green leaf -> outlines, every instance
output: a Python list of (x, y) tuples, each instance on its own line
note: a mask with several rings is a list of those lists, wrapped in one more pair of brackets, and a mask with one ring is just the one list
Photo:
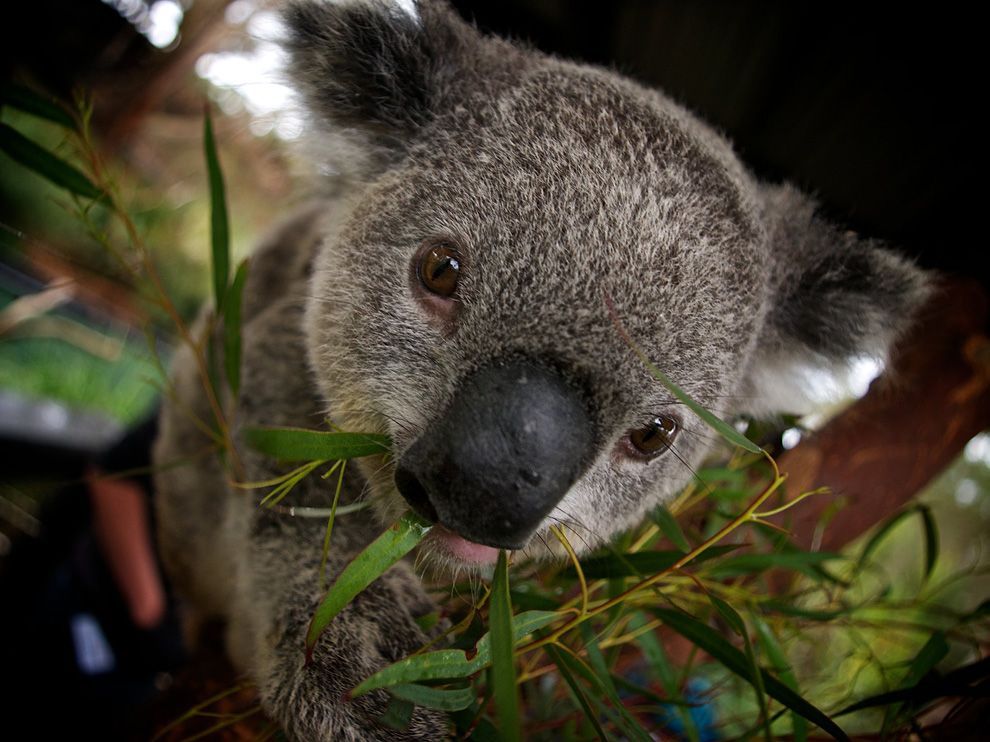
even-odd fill
[(383, 714), (377, 719), (380, 723), (388, 727), (398, 730), (403, 730), (409, 727), (414, 709), (414, 704), (403, 699), (390, 697), (388, 706)]
[(243, 435), (247, 444), (259, 452), (281, 461), (289, 462), (294, 461), (339, 460), (386, 453), (390, 450), (391, 443), (387, 435), (317, 431), (296, 428), (258, 427), (245, 429)]
[(798, 571), (815, 579), (821, 579), (821, 575), (811, 568), (827, 561), (843, 558), (841, 554), (825, 552), (786, 551), (782, 552), (746, 554), (729, 557), (708, 569), (709, 574), (713, 577), (720, 579), (761, 572), (769, 569), (780, 568)]
[[(760, 645), (766, 654), (775, 671), (783, 682), (795, 692), (799, 692), (799, 688), (796, 678), (784, 652), (775, 635), (767, 623), (757, 615), (751, 614), (752, 619)], [(794, 742), (806, 742), (808, 735), (807, 721), (797, 713), (791, 711), (791, 719)]]
[(8, 105), (24, 112), (47, 120), (69, 129), (78, 130), (77, 123), (73, 117), (54, 99), (28, 88), (8, 82), (0, 85), (0, 105)]
[[(932, 634), (913, 659), (905, 675), (900, 684), (900, 690), (912, 688), (920, 683), (925, 677), (949, 652), (949, 646), (943, 633), (938, 631)], [(902, 704), (892, 704), (886, 711), (882, 729), (889, 730), (902, 708)]]
[[(672, 551), (645, 551), (633, 553), (601, 555), (582, 559), (581, 564), (585, 577), (589, 579), (606, 579), (630, 576), (643, 576), (655, 574), (668, 569), (684, 557), (684, 553)], [(727, 553), (739, 548), (739, 545), (719, 545), (711, 547), (692, 560), (689, 564), (697, 564), (723, 556)], [(568, 567), (563, 574), (574, 574), (573, 567)]]
[[(744, 653), (733, 646), (723, 637), (711, 628), (682, 611), (656, 607), (649, 610), (670, 628), (685, 637), (728, 669), (748, 682), (753, 683), (751, 665)], [(765, 670), (761, 669), (760, 674), (766, 693), (789, 708), (818, 726), (836, 739), (847, 740), (848, 738), (841, 728), (820, 710)]]
[(513, 652), (512, 611), (509, 594), (508, 565), (505, 550), (500, 550), (495, 570), (489, 609), (490, 630), (492, 651), (492, 681), (495, 705), (497, 711), (500, 731), (505, 740), (522, 740), (520, 709)]
[(226, 377), (232, 393), (236, 396), (239, 390), (240, 378), (241, 344), (241, 312), (243, 288), (247, 278), (248, 262), (244, 259), (237, 268), (234, 279), (228, 291), (223, 310), (224, 318), (224, 353)]
[(613, 707), (620, 714), (619, 726), (625, 737), (642, 742), (651, 742), (651, 738), (624, 705), (612, 680), (611, 674), (599, 647), (591, 626), (586, 622), (579, 627), (588, 657), (588, 661), (594, 673), (595, 685), (599, 693), (603, 693), (607, 696)]
[(689, 553), (691, 548), (680, 527), (675, 518), (665, 506), (661, 506), (653, 512), (653, 519), (664, 534), (678, 549), (685, 553)]
[(939, 541), (937, 528), (929, 507), (923, 504), (916, 504), (894, 515), (881, 525), (867, 542), (862, 551), (856, 565), (857, 571), (861, 570), (872, 554), (896, 526), (916, 512), (922, 520), (925, 538), (925, 578), (930, 577), (938, 557), (939, 547)]
[(749, 681), (755, 690), (760, 713), (760, 717), (764, 730), (765, 739), (771, 740), (770, 724), (761, 669), (758, 664), (745, 622), (740, 614), (728, 603), (715, 595), (707, 593), (709, 600), (718, 612), (736, 634), (744, 640), (745, 657), (749, 667)]
[(432, 524), (408, 511), (385, 532), (372, 542), (345, 567), (329, 590), (313, 616), (306, 636), (306, 652), (308, 661), (320, 635), (341, 610), (389, 568), (397, 562), (421, 541), (432, 528)]
[(857, 607), (851, 606), (833, 610), (821, 610), (800, 608), (786, 601), (774, 600), (761, 601), (761, 608), (765, 611), (817, 621), (827, 622), (843, 616), (848, 615), (855, 611)]
[(386, 690), (394, 696), (423, 707), (445, 711), (455, 711), (464, 709), (471, 705), (475, 699), (474, 690), (470, 687), (454, 689), (445, 689), (413, 684), (392, 685)]
[(912, 510), (908, 509), (900, 512), (891, 517), (880, 526), (870, 538), (863, 549), (857, 562), (856, 569), (860, 570), (867, 561), (872, 553), (876, 550), (885, 538), (893, 529), (897, 525), (911, 514)]
[(223, 176), (218, 157), (209, 108), (205, 109), (204, 116), (204, 149), (208, 174), (211, 214), (211, 237), (214, 296), (218, 313), (222, 312), (229, 279), (229, 225)]
[(593, 726), (601, 741), (609, 739), (599, 720), (599, 711), (592, 706), (592, 698), (597, 703), (597, 698), (593, 697), (589, 699), (574, 674), (578, 674), (588, 678), (587, 670), (568, 652), (552, 644), (544, 647), (545, 652), (556, 665), (561, 676), (568, 686), (572, 694), (585, 714), (585, 719)]
[[(491, 662), (490, 633), (486, 633), (479, 640), (470, 656), (463, 649), (446, 649), (423, 653), (404, 658), (375, 673), (353, 689), (352, 696), (356, 697), (378, 688), (386, 688), (392, 685), (434, 680), (448, 680), (467, 677), (484, 669)], [(513, 644), (517, 644), (527, 635), (568, 614), (544, 611), (529, 611), (514, 616), (512, 622)]]
[[(648, 663), (658, 678), (668, 697), (669, 702), (677, 706), (676, 712), (680, 718), (689, 741), (696, 742), (701, 738), (693, 717), (684, 706), (685, 702), (682, 696), (677, 675), (662, 645), (654, 631), (649, 631), (637, 636), (636, 641)], [(649, 619), (641, 612), (635, 612), (629, 626), (629, 630), (636, 630), (648, 623)]]
[(917, 507), (922, 519), (925, 537), (925, 553), (926, 557), (925, 576), (925, 580), (929, 579), (934, 569), (939, 553), (939, 540), (937, 527), (929, 506), (920, 503)]
[(8, 125), (0, 123), (0, 149), (12, 159), (58, 186), (85, 198), (98, 199), (105, 194), (81, 172), (23, 135)]

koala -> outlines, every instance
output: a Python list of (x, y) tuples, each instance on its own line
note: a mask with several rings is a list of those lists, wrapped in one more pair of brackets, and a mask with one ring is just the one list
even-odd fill
[[(370, 501), (371, 508), (337, 519), (327, 568), (330, 579), (390, 522), (409, 508), (437, 524), (419, 549), (441, 577), (445, 568), (485, 571), (502, 548), (533, 559), (554, 555), (550, 526), (562, 525), (582, 552), (602, 545), (681, 489), (716, 437), (648, 371), (623, 334), (696, 401), (721, 416), (771, 413), (800, 368), (836, 369), (854, 356), (884, 356), (928, 292), (926, 276), (903, 257), (821, 220), (814, 201), (789, 185), (770, 185), (753, 178), (723, 137), (663, 94), (601, 68), (565, 61), (505, 40), (482, 35), (439, 0), (415, 2), (295, 0), (284, 8), (292, 78), (310, 109), (309, 134), (327, 194), (279, 227), (253, 256), (242, 312), (242, 380), (239, 395), (223, 401), (236, 441), (247, 426), (274, 425), (384, 433), (394, 442), (391, 456), (360, 459), (347, 465), (341, 502)], [(199, 455), (211, 442), (194, 421), (212, 416), (188, 348), (173, 363), (174, 396), (163, 408), (155, 456), (160, 465), (157, 478), (160, 542), (168, 571), (196, 616), (224, 620), (230, 657), (257, 683), (265, 710), (295, 739), (435, 739), (448, 731), (442, 715), (419, 707), (402, 733), (377, 724), (388, 698), (381, 691), (350, 700), (348, 693), (359, 681), (428, 641), (415, 619), (435, 609), (412, 565), (402, 561), (357, 597), (329, 626), (306, 665), (303, 647), (307, 625), (323, 594), (318, 577), (325, 523), (258, 506), (259, 494), (234, 487), (220, 458)], [(276, 462), (238, 445), (245, 481), (266, 480), (284, 471)], [(313, 475), (292, 491), (293, 504), (326, 507), (333, 489)]]

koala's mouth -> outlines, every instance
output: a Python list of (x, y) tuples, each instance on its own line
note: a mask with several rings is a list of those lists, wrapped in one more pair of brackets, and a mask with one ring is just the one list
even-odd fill
[(467, 539), (442, 525), (437, 524), (432, 530), (429, 537), (430, 544), (446, 555), (468, 564), (479, 565), (485, 565), (494, 564), (497, 560), (499, 550), (494, 547), (474, 542)]

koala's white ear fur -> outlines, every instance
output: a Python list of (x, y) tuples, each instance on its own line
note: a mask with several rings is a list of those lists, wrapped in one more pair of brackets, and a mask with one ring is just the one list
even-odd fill
[(786, 381), (801, 377), (800, 371), (838, 373), (856, 358), (870, 357), (885, 361), (892, 344), (901, 336), (930, 292), (930, 283), (926, 274), (905, 258), (851, 232), (840, 229), (817, 216), (814, 201), (789, 185), (764, 187), (764, 213), (773, 267), (769, 310), (748, 377), (751, 413), (761, 414), (777, 412), (804, 412), (807, 401), (793, 396), (794, 384)]
[(285, 46), (289, 53), (292, 80), (307, 104), (320, 137), (331, 137), (333, 141), (323, 147), (339, 158), (342, 143), (363, 162), (356, 167), (342, 169), (379, 170), (400, 158), (418, 132), (432, 120), (451, 88), (466, 72), (483, 38), (443, 3), (426, 0), (338, 0), (293, 0), (282, 13), (288, 30)]

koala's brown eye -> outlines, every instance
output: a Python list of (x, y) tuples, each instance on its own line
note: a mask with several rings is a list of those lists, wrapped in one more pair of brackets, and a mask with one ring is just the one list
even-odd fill
[(428, 248), (422, 255), (419, 266), (419, 276), (422, 283), (429, 292), (445, 298), (450, 298), (455, 294), (460, 274), (461, 260), (459, 253), (453, 246), (443, 243), (439, 243)]
[(628, 436), (630, 442), (638, 455), (648, 458), (652, 458), (666, 452), (672, 444), (678, 432), (679, 428), (677, 420), (669, 416), (661, 415), (644, 427), (631, 431)]

